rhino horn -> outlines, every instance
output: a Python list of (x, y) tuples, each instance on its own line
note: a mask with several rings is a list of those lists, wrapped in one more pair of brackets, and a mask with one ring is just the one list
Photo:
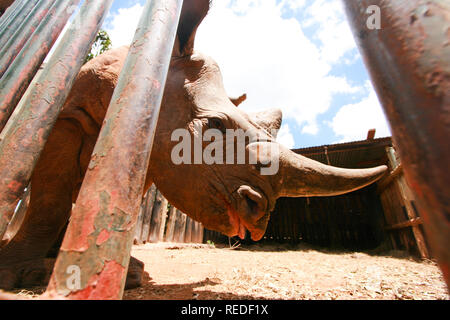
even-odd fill
[(278, 173), (280, 188), (280, 197), (287, 197), (322, 196), (332, 196), (339, 195), (357, 190), (366, 186), (378, 180), (386, 173), (387, 169), (385, 165), (367, 169), (347, 169), (326, 165), (319, 162), (297, 154), (292, 151), (280, 146), (280, 167)]

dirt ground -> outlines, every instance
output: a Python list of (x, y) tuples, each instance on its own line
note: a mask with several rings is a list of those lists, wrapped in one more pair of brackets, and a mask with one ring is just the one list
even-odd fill
[[(233, 249), (227, 246), (220, 247), (212, 245), (160, 243), (133, 247), (132, 255), (145, 263), (145, 278), (143, 287), (126, 291), (123, 298), (128, 300), (163, 299), (167, 300), (204, 299), (221, 300), (252, 299), (369, 299), (373, 300), (384, 299), (449, 300), (449, 296), (441, 273), (435, 262), (427, 260), (423, 261), (413, 259), (402, 252), (393, 251), (380, 255), (372, 255), (365, 253), (339, 252), (316, 249), (303, 245), (294, 247), (289, 245), (240, 247)], [(46, 288), (33, 288), (26, 290), (18, 290), (14, 291), (16, 298), (37, 298)]]
[(244, 248), (231, 249), (227, 247), (218, 248), (210, 245), (184, 245), (183, 244), (147, 244), (143, 246), (135, 246), (132, 253), (135, 257), (145, 262), (146, 278), (143, 288), (126, 291), (123, 299), (285, 299), (450, 299), (440, 270), (433, 261), (418, 261), (406, 256), (401, 252), (390, 252), (384, 255), (371, 255), (363, 253), (320, 251), (304, 246), (252, 246)]

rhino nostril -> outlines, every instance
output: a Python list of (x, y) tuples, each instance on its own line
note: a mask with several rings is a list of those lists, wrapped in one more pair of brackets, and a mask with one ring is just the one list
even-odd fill
[(258, 212), (258, 203), (255, 201), (251, 199), (247, 196), (245, 196), (245, 199), (250, 210), (253, 214), (257, 214)]

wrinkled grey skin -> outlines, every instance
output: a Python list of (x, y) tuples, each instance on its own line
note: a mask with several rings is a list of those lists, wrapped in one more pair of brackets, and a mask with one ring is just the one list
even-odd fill
[[(278, 197), (323, 196), (337, 195), (361, 188), (379, 179), (386, 170), (385, 166), (362, 170), (352, 170), (330, 167), (298, 155), (280, 145), (279, 170), (275, 175), (260, 175), (261, 163), (225, 165), (188, 164), (176, 165), (171, 161), (171, 151), (178, 142), (171, 140), (172, 131), (185, 127), (194, 136), (196, 128), (225, 130), (230, 129), (250, 130), (259, 137), (259, 142), (246, 143), (247, 155), (256, 154), (259, 146), (277, 144), (271, 130), (280, 128), (282, 115), (280, 109), (249, 115), (237, 107), (246, 97), (230, 99), (225, 91), (219, 67), (212, 58), (193, 50), (196, 29), (209, 10), (209, 0), (185, 0), (170, 66), (146, 181), (146, 190), (153, 182), (173, 205), (208, 228), (219, 231), (229, 236), (244, 236), (247, 228), (254, 240), (259, 240), (264, 234), (270, 214)], [(0, 251), (0, 289), (39, 284), (48, 279), (48, 271), (43, 260), (62, 232), (70, 216), (72, 204), (76, 199), (119, 74), (128, 51), (126, 46), (107, 52), (86, 64), (80, 72), (59, 118), (50, 136), (32, 177), (31, 201), (23, 223), (17, 233)], [(128, 287), (137, 286), (141, 283), (143, 264), (132, 258), (129, 269)], [(257, 155), (259, 161), (265, 160), (263, 155)]]

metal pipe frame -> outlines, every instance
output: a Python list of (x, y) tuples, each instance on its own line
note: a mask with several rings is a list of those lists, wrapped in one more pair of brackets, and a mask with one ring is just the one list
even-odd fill
[(3, 128), (31, 82), (36, 73), (60, 34), (71, 15), (68, 9), (71, 6), (76, 6), (81, 0), (57, 0), (57, 3), (52, 7), (47, 15), (20, 52), (17, 57), (0, 79), (0, 132)]
[[(30, 12), (31, 12), (39, 0), (24, 0), (21, 4), (17, 9), (16, 14), (12, 15), (9, 20), (2, 25), (0, 29), (0, 40), (3, 41), (10, 38), (10, 37), (25, 20)], [(3, 46), (0, 46), (0, 49), (3, 50)]]
[(77, 18), (71, 23), (71, 29), (64, 36), (46, 65), (31, 88), (21, 108), (12, 115), (0, 136), (0, 238), (2, 238), (16, 206), (30, 180), (32, 172), (36, 164), (64, 103), (70, 91), (76, 77), (104, 20), (113, 0), (105, 0), (103, 1), (85, 1), (81, 7)]
[(15, 58), (46, 15), (52, 7), (58, 4), (53, 0), (40, 0), (16, 31), (8, 38), (0, 41), (0, 48), (2, 48), (2, 55), (0, 58), (0, 79)]
[[(417, 204), (424, 220), (423, 224), (430, 244), (432, 253), (437, 259), (447, 284), (450, 289), (450, 171), (448, 167), (450, 162), (450, 150), (448, 140), (450, 136), (450, 4), (447, 0), (358, 0), (344, 0), (346, 11), (356, 40), (370, 74), (372, 81), (390, 124), (395, 144), (398, 148), (404, 169), (405, 177), (417, 196)], [(366, 11), (370, 5), (376, 5), (381, 11), (381, 29), (370, 30), (367, 26), (369, 15)]]
[[(143, 193), (143, 189), (163, 94), (183, 1), (179, 0), (153, 0), (147, 2), (132, 44), (110, 104), (75, 206), (56, 263), (47, 291), (46, 296), (52, 298), (77, 299), (120, 299), (123, 294), (136, 222)], [(79, 288), (67, 287), (68, 269), (78, 266), (81, 276)]]

